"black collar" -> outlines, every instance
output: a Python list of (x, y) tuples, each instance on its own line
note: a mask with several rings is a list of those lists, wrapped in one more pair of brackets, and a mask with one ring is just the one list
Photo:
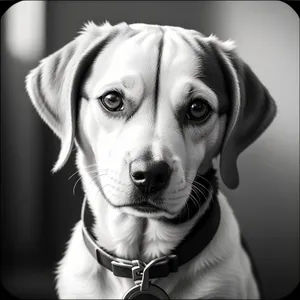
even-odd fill
[[(177, 272), (178, 268), (189, 261), (197, 255), (207, 246), (214, 236), (218, 228), (220, 220), (220, 208), (217, 197), (218, 186), (217, 179), (215, 175), (216, 171), (211, 169), (203, 176), (197, 177), (194, 183), (198, 188), (193, 191), (200, 204), (204, 197), (210, 197), (210, 204), (209, 206), (190, 232), (176, 248), (172, 251), (170, 255), (162, 257), (156, 260), (149, 270), (149, 279), (164, 277), (168, 276), (172, 272)], [(83, 238), (87, 248), (92, 255), (97, 261), (100, 264), (113, 272), (115, 276), (122, 277), (131, 278), (135, 281), (141, 279), (145, 263), (138, 260), (129, 260), (116, 257), (99, 246), (91, 230), (93, 223), (93, 214), (85, 198), (82, 208), (82, 214), (81, 216), (83, 225), (82, 228)], [(199, 206), (195, 206), (191, 215), (185, 212), (176, 218), (171, 220), (163, 220), (173, 224), (179, 224), (191, 219), (196, 214)], [(196, 203), (190, 199), (187, 204), (191, 206), (187, 211), (188, 213)], [(199, 190), (201, 190), (201, 194), (198, 194)]]

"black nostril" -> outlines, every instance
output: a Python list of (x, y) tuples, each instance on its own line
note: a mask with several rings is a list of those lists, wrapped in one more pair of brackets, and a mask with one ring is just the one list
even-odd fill
[(139, 171), (135, 172), (130, 175), (136, 180), (140, 180), (138, 181), (143, 180), (147, 179), (146, 178), (146, 176), (145, 172)]
[(155, 192), (162, 189), (168, 184), (171, 174), (171, 169), (167, 163), (163, 161), (148, 161), (138, 160), (131, 163), (130, 173), (132, 182), (142, 191), (146, 193)]

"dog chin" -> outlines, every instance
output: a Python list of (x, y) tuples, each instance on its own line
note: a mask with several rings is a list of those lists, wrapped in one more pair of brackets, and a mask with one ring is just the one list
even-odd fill
[(170, 218), (174, 217), (174, 215), (162, 210), (158, 210), (160, 209), (155, 210), (144, 208), (141, 209), (133, 207), (124, 207), (120, 208), (120, 210), (125, 213), (134, 216), (144, 218), (156, 219), (165, 218)]

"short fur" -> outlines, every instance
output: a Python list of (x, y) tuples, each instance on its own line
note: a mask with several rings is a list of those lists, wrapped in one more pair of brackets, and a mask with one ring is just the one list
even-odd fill
[[(161, 217), (173, 217), (179, 214), (185, 206), (192, 190), (195, 177), (204, 174), (212, 165), (213, 159), (220, 155), (220, 173), (225, 184), (232, 189), (238, 186), (238, 172), (236, 162), (239, 154), (259, 137), (272, 121), (276, 112), (275, 104), (268, 92), (251, 70), (238, 56), (233, 41), (222, 42), (214, 36), (205, 37), (196, 31), (177, 27), (123, 23), (113, 26), (106, 22), (102, 27), (89, 21), (76, 39), (45, 59), (27, 76), (26, 87), (32, 101), (40, 116), (61, 140), (61, 151), (53, 171), (59, 170), (68, 159), (74, 140), (77, 147), (77, 167), (82, 178), (83, 188), (96, 219), (94, 229), (98, 244), (117, 256), (129, 259), (140, 259), (147, 262), (157, 257), (170, 253), (188, 233), (209, 205), (209, 198), (190, 221), (175, 226), (162, 221)], [(239, 227), (233, 212), (223, 194), (219, 190), (218, 195), (221, 211), (220, 225), (213, 239), (200, 254), (180, 268), (178, 272), (153, 281), (168, 293), (171, 299), (225, 298), (230, 299), (259, 299), (259, 294), (248, 256), (241, 246)], [(57, 291), (60, 298), (118, 299), (135, 283), (131, 280), (117, 277), (96, 262), (83, 244), (80, 220), (75, 226), (65, 254), (57, 270)], [(152, 214), (138, 211), (126, 205), (138, 197), (129, 176), (129, 166), (135, 159), (144, 159), (148, 156), (166, 161), (173, 169), (169, 184), (158, 199), (165, 210)], [(200, 125), (187, 120), (186, 113), (191, 98), (204, 98), (211, 107), (212, 113), (208, 121)], [(124, 108), (121, 112), (111, 113), (104, 108), (99, 99), (110, 90), (122, 91), (124, 95)]]

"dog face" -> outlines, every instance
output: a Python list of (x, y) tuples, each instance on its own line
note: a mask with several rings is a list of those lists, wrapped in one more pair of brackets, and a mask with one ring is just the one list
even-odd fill
[[(88, 162), (89, 165), (97, 164), (99, 176), (98, 184), (104, 197), (114, 206), (120, 207), (127, 212), (140, 215), (150, 211), (156, 215), (173, 215), (181, 211), (191, 191), (191, 185), (198, 170), (202, 171), (203, 163), (210, 162), (220, 145), (224, 132), (226, 116), (219, 113), (221, 109), (216, 92), (201, 80), (201, 72), (205, 73), (202, 62), (208, 54), (201, 47), (197, 53), (183, 38), (180, 33), (172, 29), (162, 31), (160, 27), (148, 28), (141, 31), (140, 26), (132, 26), (135, 31), (131, 37), (117, 39), (105, 48), (102, 54), (97, 57), (84, 84), (84, 112), (81, 116), (81, 136), (85, 135), (83, 144), (89, 143), (93, 159)], [(219, 66), (214, 64), (214, 71), (220, 80), (219, 95), (226, 95), (224, 82)], [(223, 105), (229, 101), (223, 99)]]
[(174, 27), (139, 24), (128, 25), (123, 23), (116, 26), (105, 25), (101, 27), (89, 24), (78, 38), (45, 60), (27, 78), (27, 89), (36, 108), (46, 122), (62, 140), (62, 149), (55, 169), (59, 169), (68, 157), (74, 138), (87, 167), (92, 165), (96, 167), (95, 173), (89, 175), (96, 183), (103, 197), (112, 205), (127, 213), (139, 216), (172, 217), (181, 211), (189, 197), (194, 179), (209, 168), (214, 157), (221, 153), (221, 176), (228, 186), (234, 188), (238, 183), (236, 163), (237, 156), (263, 132), (275, 115), (275, 105), (268, 93), (249, 68), (235, 55), (233, 43), (220, 41), (212, 36), (207, 38), (195, 31)]

